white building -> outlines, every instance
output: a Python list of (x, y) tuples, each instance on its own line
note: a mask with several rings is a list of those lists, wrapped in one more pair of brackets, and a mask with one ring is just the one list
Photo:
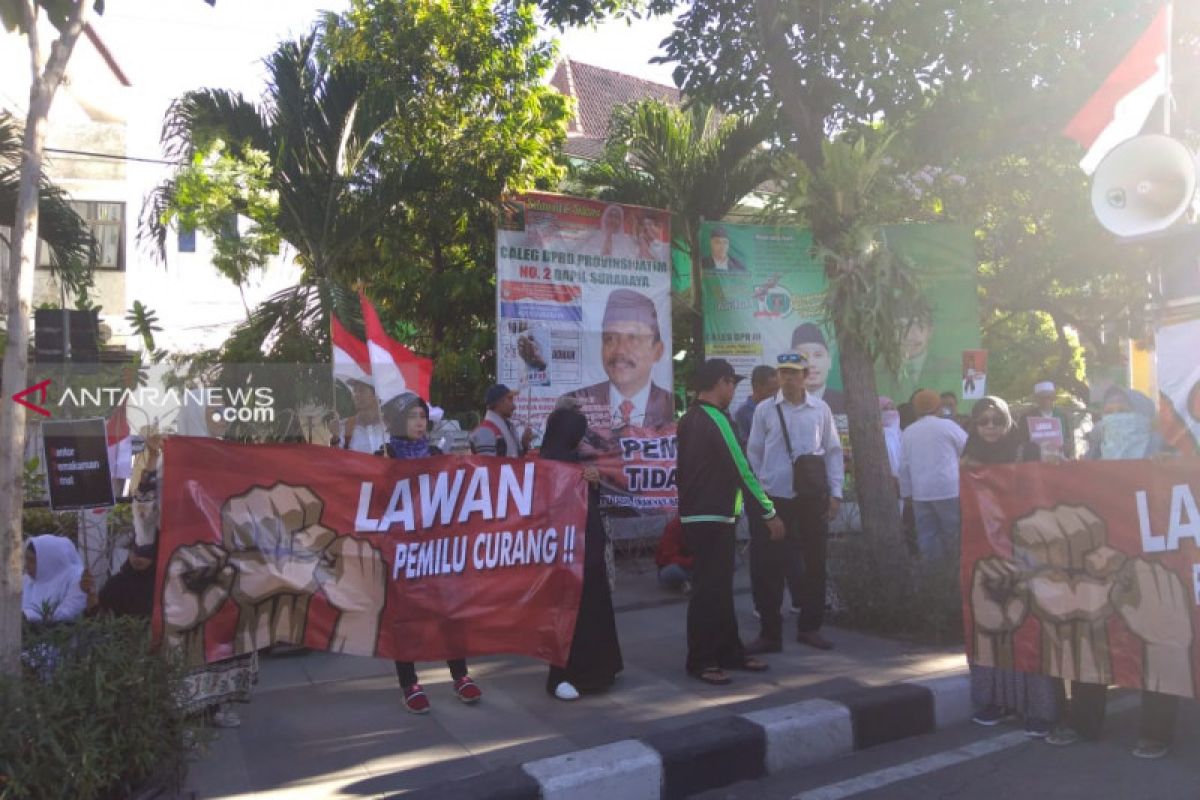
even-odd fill
[[(156, 346), (178, 354), (218, 346), (248, 311), (275, 292), (297, 283), (300, 272), (286, 252), (262, 274), (253, 276), (241, 290), (213, 269), (210, 244), (202, 236), (172, 233), (165, 265), (137, 241), (139, 217), (146, 197), (173, 172), (173, 165), (162, 162), (157, 146), (161, 101), (138, 93), (137, 75), (128, 75), (120, 65), (120, 54), (111, 52), (100, 36), (103, 17), (86, 27), (75, 48), (64, 83), (55, 97), (48, 126), (46, 171), (52, 181), (68, 193), (80, 214), (90, 223), (100, 247), (92, 300), (101, 306), (101, 321), (113, 334), (106, 344), (140, 349), (141, 341), (130, 336), (125, 316), (136, 299), (156, 312), (163, 331), (156, 335)], [(28, 101), (28, 48), (24, 37), (0, 32), (0, 108), (24, 121)], [(62, 304), (61, 290), (46, 269), (39, 267), (35, 279), (34, 306)], [(55, 32), (47, 22), (43, 36), (45, 51)], [(8, 258), (7, 248), (1, 248), (0, 261)], [(67, 297), (65, 305), (74, 307), (74, 299)]]

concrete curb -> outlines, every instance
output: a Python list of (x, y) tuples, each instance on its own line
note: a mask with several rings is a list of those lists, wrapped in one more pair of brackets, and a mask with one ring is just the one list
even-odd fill
[(672, 800), (737, 782), (823, 762), (867, 748), (966, 722), (972, 714), (969, 674), (961, 672), (903, 683), (870, 688), (829, 699), (812, 700), (711, 720), (635, 740), (630, 739), (493, 771), (403, 795), (406, 800), (425, 797), (446, 800)]

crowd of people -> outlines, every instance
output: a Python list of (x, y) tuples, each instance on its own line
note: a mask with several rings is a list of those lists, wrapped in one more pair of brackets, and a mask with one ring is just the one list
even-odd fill
[[(840, 512), (845, 469), (842, 446), (830, 403), (809, 389), (811, 365), (805, 354), (795, 349), (777, 356), (775, 365), (754, 368), (749, 398), (731, 415), (730, 409), (740, 377), (724, 359), (708, 359), (693, 375), (694, 402), (678, 422), (678, 514), (664, 529), (656, 558), (660, 585), (688, 596), (685, 670), (696, 679), (719, 687), (733, 682), (730, 671), (762, 672), (770, 667), (760, 656), (783, 651), (785, 586), (796, 618), (795, 642), (824, 651), (835, 645), (822, 631), (826, 607), (826, 548), (829, 522)], [(920, 388), (899, 407), (890, 397), (879, 398), (886, 448), (915, 555), (923, 566), (957, 569), (962, 524), (959, 500), (959, 467), (1082, 458), (1148, 458), (1164, 449), (1153, 423), (1154, 404), (1138, 393), (1115, 387), (1104, 396), (1103, 416), (1085, 436), (1077, 436), (1072, 417), (1056, 407), (1053, 383), (1035, 386), (1035, 407), (1018, 421), (1003, 398), (988, 396), (976, 402), (967, 417), (959, 414), (955, 394)], [(133, 471), (135, 539), (126, 562), (97, 594), (72, 543), (64, 537), (41, 535), (28, 539), (22, 609), (31, 624), (66, 623), (91, 613), (151, 617), (159, 515), (157, 481), (162, 437), (149, 435)], [(599, 471), (581, 462), (580, 447), (590, 428), (579, 397), (565, 394), (547, 419), (538, 458), (576, 464), (589, 485), (582, 595), (567, 663), (549, 665), (546, 693), (565, 702), (612, 687), (623, 666), (606, 562), (607, 535), (598, 500)], [(1104, 715), (1104, 685), (1076, 683), (1068, 687), (1047, 676), (973, 665), (971, 674), (976, 723), (989, 726), (1019, 716), (1029, 733), (1059, 746), (1098, 736)], [(390, 458), (417, 459), (441, 454), (430, 440), (431, 408), (410, 392), (381, 403), (369, 384), (352, 386), (356, 413), (334, 431), (333, 446)], [(192, 670), (182, 702), (189, 712), (207, 714), (218, 726), (240, 724), (229, 703), (247, 700), (258, 665), (254, 654)], [(516, 392), (499, 383), (486, 390), (484, 420), (469, 434), (469, 450), (480, 456), (530, 457), (533, 431), (514, 424)], [(733, 599), (737, 521), (748, 516), (751, 590), (759, 634), (745, 645), (740, 637)], [(1178, 699), (1170, 695), (1144, 691), (1142, 739), (1134, 753), (1145, 758), (1162, 756), (1170, 745)], [(426, 714), (432, 706), (412, 662), (396, 661), (395, 667), (406, 710)], [(483, 697), (463, 657), (446, 661), (456, 698), (469, 705)], [(1033, 434), (1039, 420), (1057, 420), (1057, 446)]]

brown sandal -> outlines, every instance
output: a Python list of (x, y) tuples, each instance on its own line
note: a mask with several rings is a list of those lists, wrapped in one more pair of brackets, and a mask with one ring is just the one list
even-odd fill
[(745, 671), (754, 672), (762, 672), (769, 670), (769, 664), (756, 658), (750, 657), (746, 657), (741, 664), (731, 668)]
[(727, 675), (720, 667), (708, 667), (699, 672), (690, 673), (692, 677), (702, 681), (711, 685), (727, 685), (732, 683), (732, 678)]

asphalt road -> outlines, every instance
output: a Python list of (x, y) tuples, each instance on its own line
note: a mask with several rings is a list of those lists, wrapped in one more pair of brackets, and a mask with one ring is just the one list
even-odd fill
[(1026, 737), (1020, 727), (1004, 725), (990, 728), (970, 724), (859, 752), (818, 767), (738, 784), (697, 796), (709, 800), (943, 800), (1200, 800), (1200, 703), (1182, 701), (1174, 744), (1168, 756), (1159, 760), (1141, 760), (1129, 754), (1138, 737), (1138, 701), (1136, 693), (1125, 693), (1120, 697), (1111, 697), (1104, 737), (1096, 743), (1083, 742), (1067, 747), (1054, 747)]

